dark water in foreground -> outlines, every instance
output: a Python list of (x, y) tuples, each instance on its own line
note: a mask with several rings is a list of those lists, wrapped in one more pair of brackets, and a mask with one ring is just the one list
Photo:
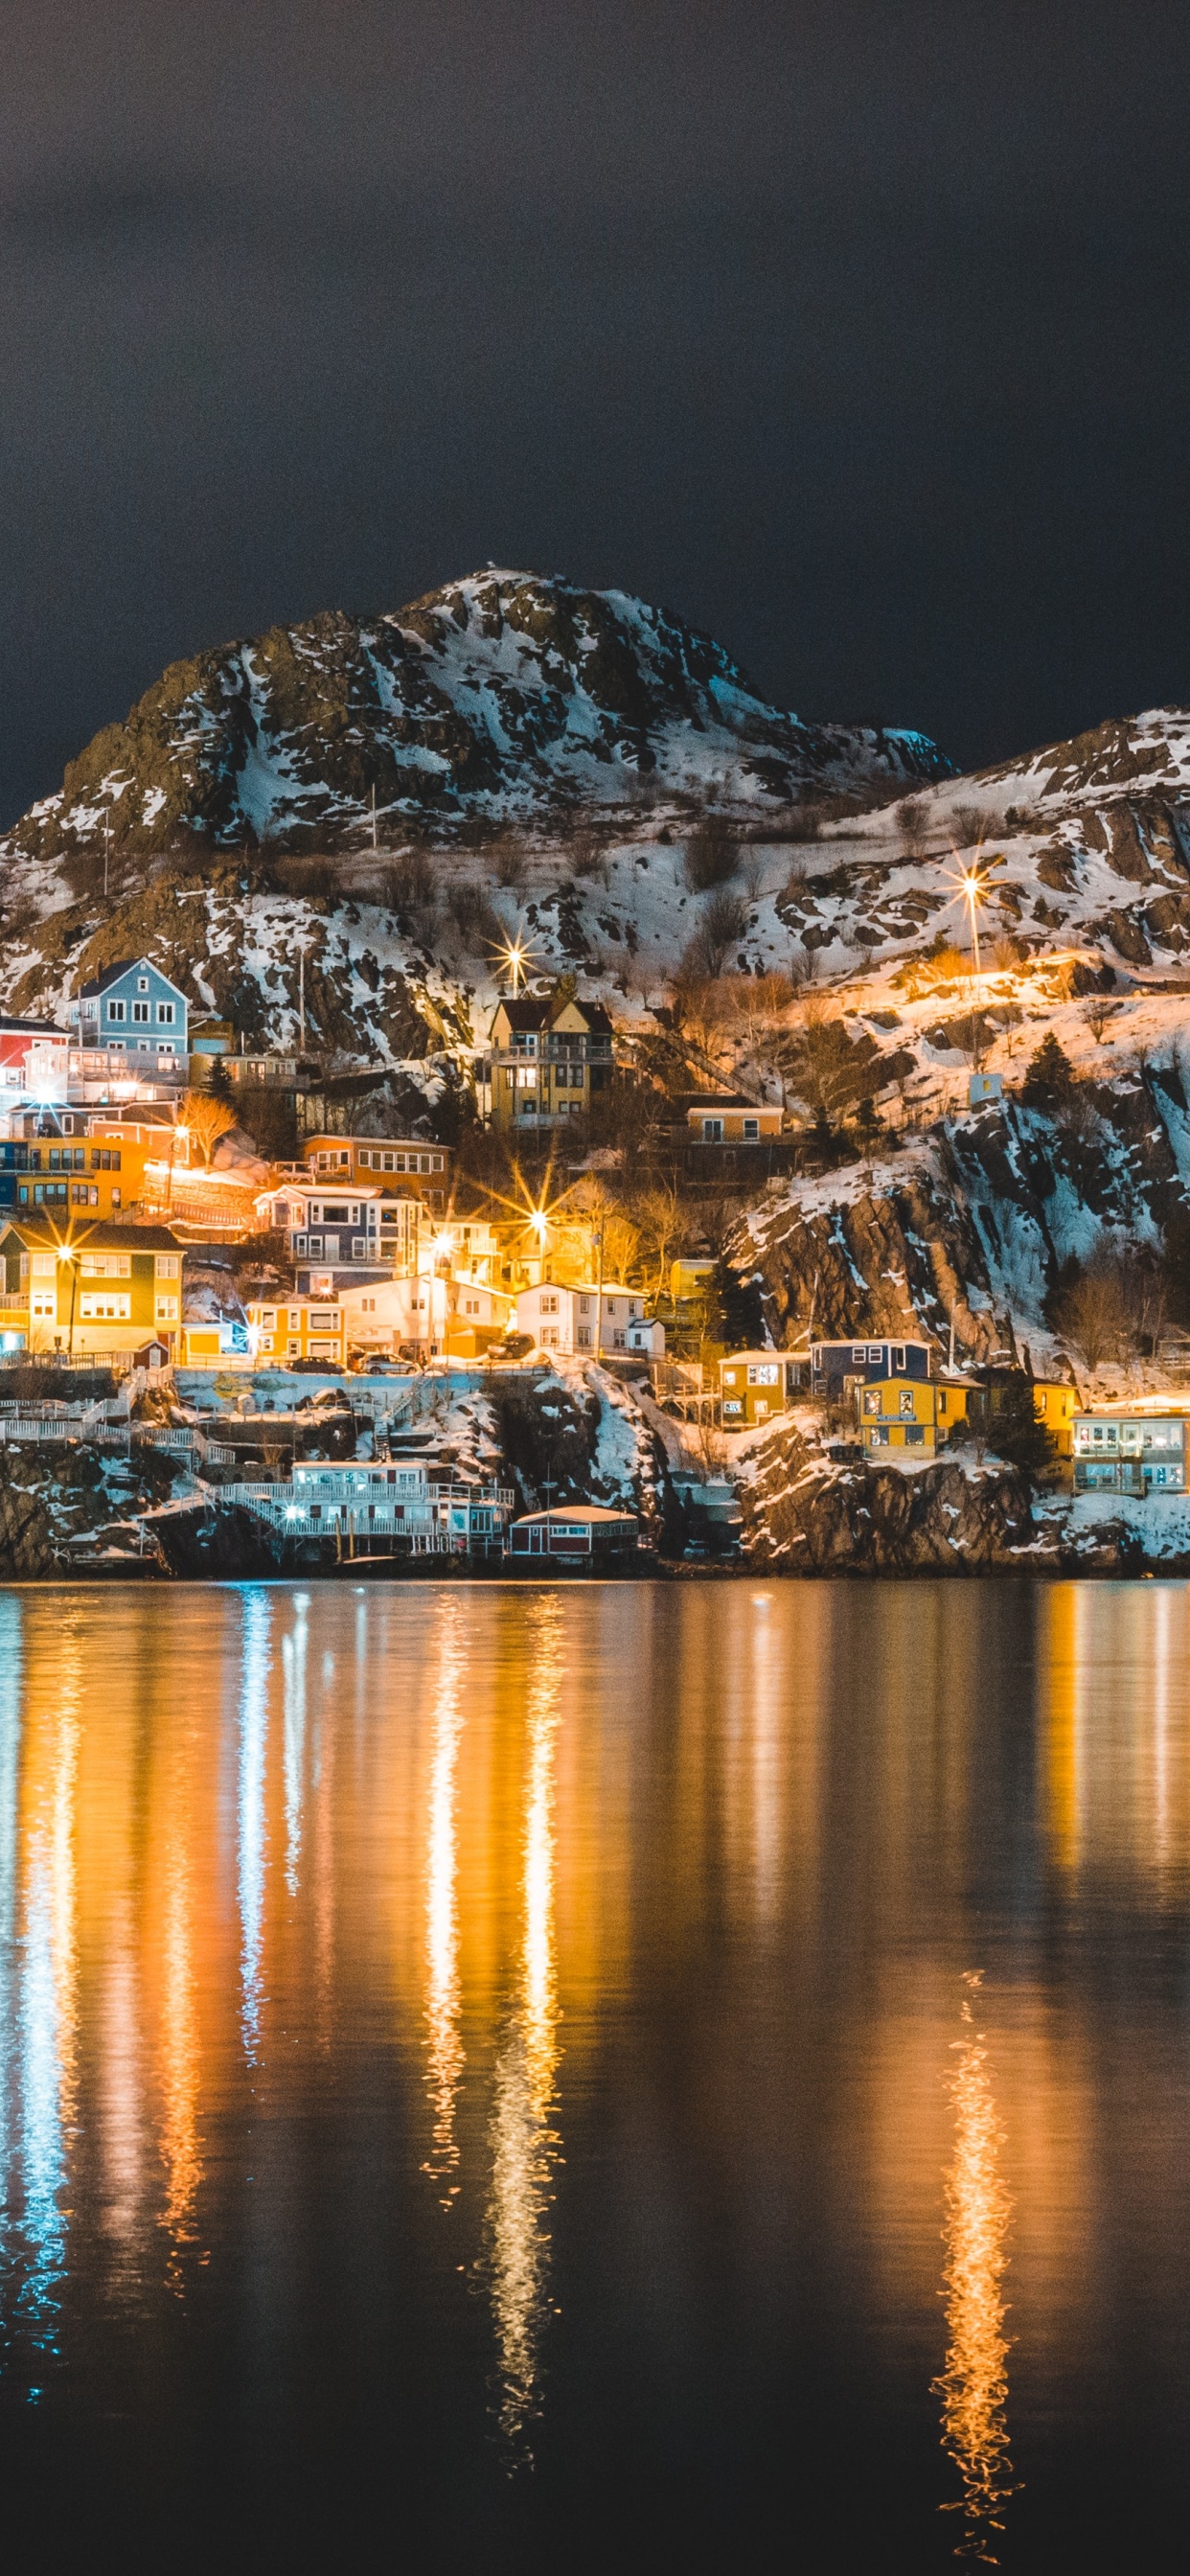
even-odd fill
[(632, 1585), (0, 1592), (0, 2490), (9, 2564), (490, 2569), (941, 2569), (959, 2545), (1017, 2571), (1157, 2565), (1190, 2497), (1190, 1593), (1178, 1585)]

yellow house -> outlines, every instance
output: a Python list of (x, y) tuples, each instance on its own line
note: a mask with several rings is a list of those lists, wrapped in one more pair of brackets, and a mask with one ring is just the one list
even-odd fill
[(34, 1218), (7, 1222), (0, 1234), (0, 1255), (6, 1331), (23, 1334), (29, 1352), (58, 1352), (79, 1357), (98, 1354), (129, 1355), (154, 1342), (176, 1355), (180, 1328), (182, 1254), (175, 1236), (165, 1228), (90, 1222), (58, 1231)]
[(690, 1142), (708, 1145), (759, 1144), (781, 1136), (783, 1114), (779, 1105), (757, 1103), (743, 1094), (709, 1093), (681, 1094), (680, 1104)]
[(1073, 1425), (1079, 1399), (1075, 1388), (1067, 1384), (1034, 1379), (1033, 1384), (1034, 1411), (1037, 1419), (1050, 1434), (1056, 1455), (1067, 1460), (1073, 1457), (1074, 1442)]
[(791, 1364), (783, 1353), (772, 1350), (753, 1350), (733, 1353), (719, 1363), (721, 1423), (723, 1428), (741, 1430), (784, 1414), (795, 1383)]
[(482, 1113), (505, 1134), (527, 1129), (549, 1129), (590, 1113), (593, 1098), (610, 1085), (613, 1065), (613, 1023), (601, 1003), (581, 1001), (564, 983), (551, 997), (502, 998), (491, 1023), (489, 1062), (477, 1069), (477, 1093)]
[(317, 1299), (304, 1295), (287, 1295), (272, 1301), (256, 1301), (247, 1306), (250, 1351), (258, 1363), (284, 1366), (298, 1359), (328, 1362), (343, 1367), (346, 1359), (346, 1331), (343, 1305), (340, 1299)]
[(945, 1444), (957, 1424), (966, 1420), (972, 1398), (979, 1400), (983, 1390), (961, 1383), (893, 1377), (858, 1388), (857, 1397), (862, 1443), (866, 1454), (910, 1450), (932, 1455)]

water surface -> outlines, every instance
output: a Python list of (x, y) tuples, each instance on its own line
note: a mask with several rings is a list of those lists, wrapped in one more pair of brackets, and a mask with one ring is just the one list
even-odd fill
[(455, 1584), (24, 1590), (0, 1592), (0, 2466), (12, 2563), (279, 2566), (535, 2569), (943, 2568), (961, 2554), (1018, 2571), (1152, 2563), (1190, 2488), (1190, 1600), (1182, 1585)]

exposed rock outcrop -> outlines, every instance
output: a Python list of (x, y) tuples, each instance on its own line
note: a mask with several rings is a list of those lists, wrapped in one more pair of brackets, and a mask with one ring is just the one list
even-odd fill
[(42, 1496), (23, 1482), (18, 1471), (15, 1475), (11, 1453), (0, 1452), (0, 1581), (19, 1581), (50, 1576), (59, 1570), (52, 1523)]
[[(838, 1467), (809, 1446), (793, 1425), (767, 1442), (756, 1470), (741, 1488), (746, 1556), (752, 1565), (773, 1572), (811, 1574), (1137, 1574), (1148, 1564), (1142, 1539), (1120, 1520), (1078, 1526), (1065, 1512), (1037, 1511), (1027, 1478), (995, 1464), (971, 1475), (956, 1461), (946, 1459), (908, 1474), (896, 1467)], [(1172, 1558), (1156, 1559), (1166, 1573), (1181, 1570)]]

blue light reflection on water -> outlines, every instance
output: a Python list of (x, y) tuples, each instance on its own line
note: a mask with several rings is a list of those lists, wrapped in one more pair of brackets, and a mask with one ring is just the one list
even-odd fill
[(294, 1627), (282, 1637), (282, 1658), (284, 1681), (284, 1754), (286, 1841), (286, 1886), (290, 1895), (297, 1895), (302, 1844), (303, 1804), (307, 1702), (307, 1595), (297, 1595), (294, 1600)]
[(245, 1594), (243, 1609), (242, 1680), (239, 1723), (238, 1876), (241, 1935), (241, 2022), (245, 2052), (251, 2063), (258, 2058), (262, 2001), (262, 1957), (267, 1833), (265, 1800), (267, 1752), (271, 1609), (268, 1593), (253, 1590)]
[(24, 1679), (20, 1604), (12, 1595), (0, 1598), (0, 2232), (0, 2282), (3, 2286), (2, 2320), (5, 2342), (7, 2338), (7, 2282), (11, 2253), (12, 2207), (12, 2102), (15, 2019), (17, 1848), (20, 1734)]

